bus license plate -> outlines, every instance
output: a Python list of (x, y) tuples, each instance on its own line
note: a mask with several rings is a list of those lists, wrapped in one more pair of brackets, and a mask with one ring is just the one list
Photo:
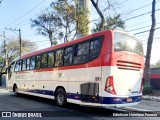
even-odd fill
[(127, 98), (127, 102), (132, 102), (132, 98)]

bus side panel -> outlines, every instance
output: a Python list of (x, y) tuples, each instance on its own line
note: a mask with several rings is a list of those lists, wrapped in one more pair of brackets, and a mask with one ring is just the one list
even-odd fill
[[(17, 78), (15, 82), (16, 83), (19, 90), (20, 91), (24, 91), (30, 93), (37, 93), (40, 95), (38, 96), (45, 95), (51, 96), (51, 98), (54, 98), (54, 93), (56, 89), (56, 88), (60, 86), (64, 88), (67, 93), (68, 91), (68, 85), (66, 77), (65, 71), (60, 70), (60, 71), (55, 70), (53, 71), (45, 71), (45, 70), (40, 72), (26, 71), (26, 73), (22, 73), (22, 72), (15, 75), (16, 79)], [(23, 82), (22, 80), (23, 78)]]

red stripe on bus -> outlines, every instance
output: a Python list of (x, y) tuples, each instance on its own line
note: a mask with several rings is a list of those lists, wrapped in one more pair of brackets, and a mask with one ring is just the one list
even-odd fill
[[(113, 51), (113, 53), (102, 56), (104, 57), (99, 56), (98, 58), (84, 64), (75, 65), (69, 66), (56, 67), (50, 68), (43, 68), (35, 70), (29, 70), (29, 71), (38, 72), (48, 71), (59, 70), (75, 69), (84, 68), (96, 67), (107, 66), (117, 66), (119, 68), (128, 69), (132, 69), (134, 70), (138, 69), (138, 70), (142, 69), (143, 71), (144, 67), (144, 63), (143, 59), (144, 59), (142, 56), (135, 54), (123, 52), (116, 52), (114, 53)], [(28, 72), (28, 71), (21, 71), (19, 72), (17, 73), (23, 73)]]

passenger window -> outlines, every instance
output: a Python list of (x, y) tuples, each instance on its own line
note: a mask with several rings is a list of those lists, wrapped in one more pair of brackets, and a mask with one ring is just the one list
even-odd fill
[(36, 56), (36, 69), (39, 69), (40, 67), (40, 56)]
[(76, 46), (77, 56), (84, 55), (88, 54), (89, 52), (89, 42), (85, 42), (87, 43), (80, 44)]
[(26, 70), (26, 59), (24, 59), (22, 63), (22, 70)]
[(54, 52), (49, 52), (48, 55), (48, 67), (53, 67), (54, 65)]
[(20, 60), (16, 61), (15, 70), (16, 73), (19, 69), (19, 61)]
[(35, 57), (32, 57), (30, 60), (30, 70), (36, 69), (35, 68)]
[(64, 55), (64, 65), (71, 65), (72, 64), (73, 56), (73, 47), (67, 47), (69, 48), (65, 48)]
[(95, 39), (97, 40), (92, 40), (90, 43), (90, 59), (96, 58), (98, 55), (100, 51), (101, 47), (101, 39)]
[(75, 48), (74, 60), (74, 64), (78, 64), (86, 62), (88, 60), (89, 50), (89, 42), (84, 42), (86, 43), (76, 45)]
[(45, 53), (41, 55), (41, 68), (46, 68), (47, 66), (47, 54)]
[(27, 70), (29, 70), (30, 62), (30, 58), (28, 58), (26, 62), (27, 62)]
[(57, 50), (56, 53), (55, 66), (63, 66), (63, 50), (61, 49), (62, 50)]
[(15, 62), (12, 62), (10, 66), (11, 73), (12, 72), (14, 71), (14, 66)]

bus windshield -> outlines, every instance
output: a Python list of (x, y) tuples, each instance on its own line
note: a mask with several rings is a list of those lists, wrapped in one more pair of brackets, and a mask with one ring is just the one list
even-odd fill
[(132, 36), (130, 36), (124, 33), (118, 32), (114, 32), (114, 50), (115, 52), (122, 51), (126, 51), (135, 53), (140, 55), (143, 56), (143, 47), (142, 42), (139, 41), (139, 40)]

